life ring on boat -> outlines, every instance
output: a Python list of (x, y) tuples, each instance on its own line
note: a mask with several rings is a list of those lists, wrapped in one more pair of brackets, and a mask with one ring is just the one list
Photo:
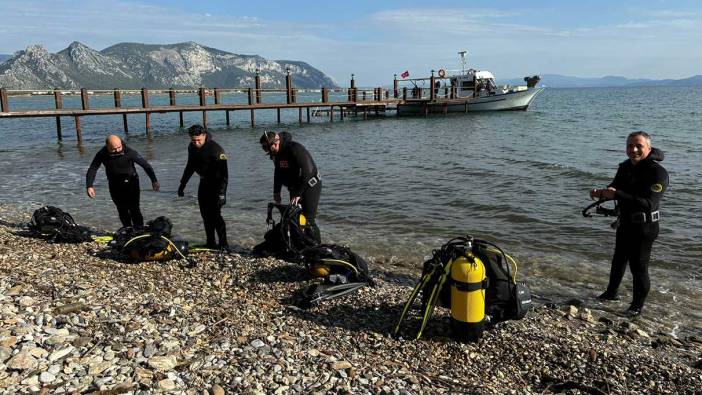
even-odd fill
[(444, 78), (446, 74), (444, 69), (439, 69), (438, 74), (438, 75), (440, 78)]

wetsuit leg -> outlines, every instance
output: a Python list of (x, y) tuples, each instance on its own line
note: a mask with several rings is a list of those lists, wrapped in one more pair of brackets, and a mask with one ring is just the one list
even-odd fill
[(658, 223), (644, 225), (640, 232), (637, 232), (635, 239), (630, 240), (631, 254), (629, 260), (629, 264), (633, 279), (633, 296), (631, 306), (632, 308), (641, 309), (643, 306), (650, 289), (650, 280), (648, 270), (648, 266), (653, 243), (658, 234), (659, 228)]
[(143, 227), (144, 222), (142, 214), (140, 210), (140, 192), (139, 177), (134, 177), (129, 181), (128, 195), (126, 198), (128, 205), (129, 213), (131, 218), (132, 226), (136, 228), (140, 228)]
[(628, 241), (626, 235), (625, 228), (621, 226), (617, 229), (616, 238), (615, 251), (612, 259), (609, 282), (606, 292), (608, 295), (613, 297), (617, 295), (618, 289), (625, 273), (628, 259)]
[(215, 241), (213, 221), (211, 219), (211, 215), (212, 207), (214, 203), (207, 187), (207, 183), (201, 178), (198, 190), (198, 200), (200, 212), (202, 217), (206, 235), (206, 243), (207, 247), (213, 247), (216, 245)]
[(132, 219), (130, 213), (129, 191), (130, 187), (128, 181), (124, 179), (116, 179), (112, 180), (109, 180), (109, 187), (110, 195), (117, 209), (122, 226), (127, 227), (132, 226)]
[(221, 209), (218, 204), (219, 186), (219, 182), (209, 182), (202, 178), (198, 190), (198, 199), (201, 215), (203, 219), (207, 240), (207, 245), (213, 247), (216, 245), (214, 236), (216, 231), (219, 241), (219, 246), (224, 247), (228, 246), (225, 221), (221, 215)]
[(321, 181), (312, 188), (307, 189), (301, 196), (301, 204), (303, 213), (307, 221), (307, 225), (305, 227), (305, 232), (308, 236), (317, 241), (317, 243), (321, 243), (321, 233), (316, 223), (316, 218), (319, 201), (321, 196), (322, 183)]

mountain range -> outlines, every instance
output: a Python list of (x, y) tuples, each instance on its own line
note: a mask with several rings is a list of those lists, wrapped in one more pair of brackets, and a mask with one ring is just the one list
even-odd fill
[(12, 89), (51, 89), (55, 87), (66, 89), (86, 88), (90, 89), (175, 88), (215, 87), (228, 88), (253, 86), (256, 69), (260, 73), (262, 88), (284, 88), (287, 69), (292, 74), (294, 87), (303, 88), (337, 87), (333, 80), (317, 69), (304, 62), (283, 60), (269, 60), (257, 55), (243, 55), (230, 53), (191, 42), (164, 45), (131, 43), (120, 43), (99, 51), (78, 42), (73, 42), (65, 49), (55, 54), (49, 53), (42, 45), (34, 45), (16, 53), (0, 64), (0, 86)]
[[(631, 79), (619, 76), (607, 76), (599, 78), (587, 78), (561, 75), (557, 74), (545, 74), (541, 76), (540, 85), (556, 88), (604, 87), (633, 87), (656, 86), (702, 86), (702, 75), (697, 75), (682, 79), (665, 79), (661, 80), (643, 79)], [(524, 79), (512, 78), (514, 79), (501, 80), (497, 81), (498, 84), (517, 85), (524, 85)]]

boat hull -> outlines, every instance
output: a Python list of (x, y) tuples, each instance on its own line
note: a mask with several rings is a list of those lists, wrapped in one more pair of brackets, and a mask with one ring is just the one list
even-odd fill
[[(531, 88), (527, 90), (474, 98), (466, 98), (466, 101), (457, 103), (455, 100), (443, 103), (429, 103), (426, 111), (431, 113), (454, 112), (504, 111), (527, 110), (537, 94), (541, 92), (544, 88)], [(420, 114), (425, 112), (425, 107), (428, 103), (417, 101), (398, 105), (398, 112), (400, 115), (409, 114)]]

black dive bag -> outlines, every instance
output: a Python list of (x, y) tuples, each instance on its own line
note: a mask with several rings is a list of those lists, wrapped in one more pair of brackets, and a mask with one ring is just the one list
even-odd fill
[(310, 274), (314, 277), (343, 276), (347, 282), (372, 282), (369, 272), (367, 262), (361, 257), (352, 251), (349, 247), (330, 244), (323, 244), (315, 246), (309, 247), (301, 251), (301, 259), (307, 267)]
[(148, 222), (143, 229), (137, 229), (130, 227), (123, 227), (114, 235), (113, 240), (109, 243), (111, 247), (136, 262), (151, 261), (164, 261), (174, 259), (186, 258), (188, 251), (188, 242), (179, 240), (172, 240), (171, 232), (172, 230), (172, 222), (167, 218), (162, 216)]
[(88, 228), (77, 224), (70, 214), (54, 206), (45, 206), (35, 210), (27, 227), (34, 236), (46, 239), (53, 242), (62, 243), (76, 243), (92, 241), (91, 232)]

